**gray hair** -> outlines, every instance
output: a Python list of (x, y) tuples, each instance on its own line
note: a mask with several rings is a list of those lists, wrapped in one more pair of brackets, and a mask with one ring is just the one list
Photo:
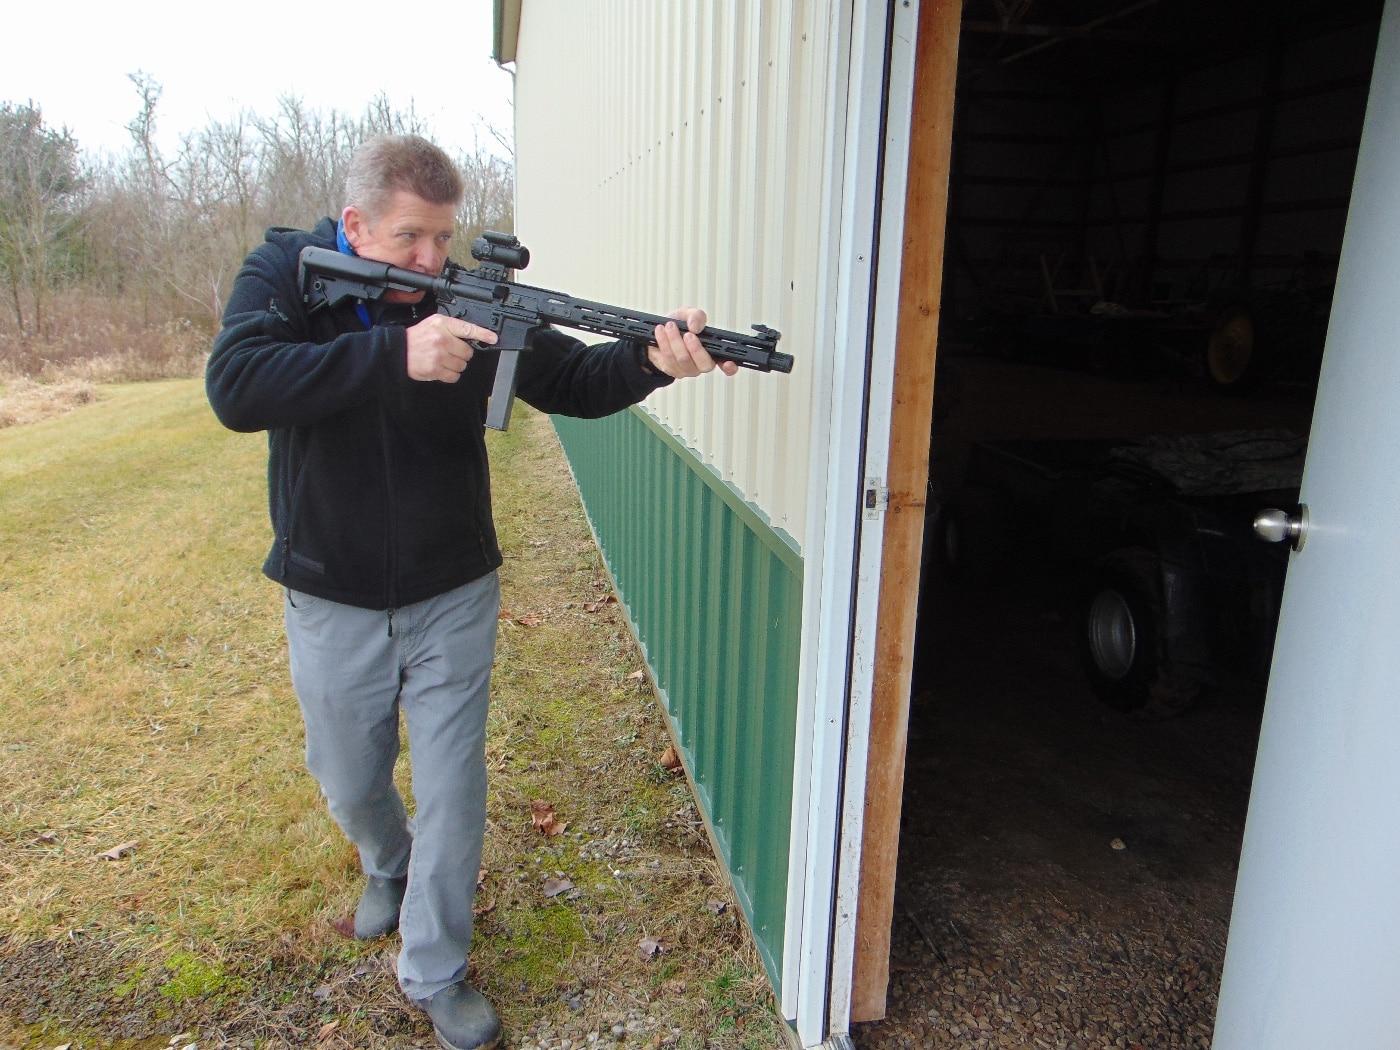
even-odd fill
[(455, 164), (441, 148), (417, 135), (382, 135), (366, 140), (352, 156), (347, 173), (345, 193), (346, 205), (360, 209), (371, 222), (383, 214), (394, 191), (406, 191), (432, 204), (459, 204), (464, 194), (464, 181)]

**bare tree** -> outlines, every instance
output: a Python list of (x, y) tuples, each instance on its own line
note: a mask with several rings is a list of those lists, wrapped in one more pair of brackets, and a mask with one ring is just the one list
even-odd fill
[[(284, 96), (268, 118), (246, 111), (185, 134), (173, 156), (162, 153), (156, 134), (162, 88), (150, 75), (138, 71), (129, 77), (138, 97), (138, 111), (127, 127), (132, 143), (124, 156), (76, 173), (76, 145), (66, 133), (37, 132), (37, 110), (28, 132), (15, 106), (4, 109), (4, 200), (0, 204), (0, 263), (19, 317), (22, 303), (13, 273), (42, 277), (19, 251), (31, 244), (35, 222), (19, 223), (18, 193), (7, 187), (42, 183), (48, 191), (45, 234), (51, 243), (64, 240), (65, 223), (80, 213), (85, 222), (80, 269), (86, 287), (101, 295), (120, 295), (139, 303), (144, 324), (149, 327), (179, 318), (216, 326), (239, 266), (270, 226), (310, 227), (323, 216), (337, 217), (344, 204), (344, 177), (354, 150), (373, 134), (431, 133), (414, 111), (397, 111), (382, 94), (357, 117), (311, 109), (295, 96)], [(493, 128), (483, 128), (471, 149), (456, 155), (467, 187), (458, 215), (461, 234), (453, 253), (464, 258), (465, 243), (485, 229), (510, 230), (513, 225), (513, 164), (501, 155), (506, 139)], [(68, 176), (16, 178), (20, 158), (47, 156), (43, 170)], [(15, 240), (22, 225), (31, 239), (21, 245)]]
[[(31, 102), (25, 105), (0, 104), (0, 277), (7, 287), (20, 335), (39, 334), (44, 329), (44, 300), (54, 281), (70, 269), (71, 258), (76, 247), (75, 230), (77, 218), (74, 208), (84, 184), (76, 142), (66, 127), (56, 130), (45, 126), (40, 109)], [(33, 308), (27, 322), (24, 305), (26, 294)]]
[(513, 228), (514, 172), (510, 162), (484, 146), (478, 138), (472, 151), (459, 153), (455, 159), (464, 177), (465, 191), (458, 213), (459, 239), (468, 243), (486, 229), (510, 232)]
[(155, 141), (157, 108), (163, 89), (149, 74), (139, 71), (128, 76), (141, 99), (140, 110), (126, 128), (131, 136), (133, 147), (118, 178), (120, 192), (116, 217), (120, 220), (119, 251), (127, 279), (126, 286), (137, 290), (146, 324), (151, 323), (153, 300), (161, 294), (172, 234), (168, 202), (172, 189), (169, 168)]

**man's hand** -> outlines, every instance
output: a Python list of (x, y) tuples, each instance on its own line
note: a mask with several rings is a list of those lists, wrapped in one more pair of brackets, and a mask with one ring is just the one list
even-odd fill
[(468, 340), (486, 344), (495, 344), (497, 335), (488, 329), (442, 314), (433, 314), (407, 329), (407, 370), (410, 378), (419, 381), (436, 381), (455, 383), (465, 369), (475, 349)]
[(704, 348), (697, 337), (708, 321), (704, 310), (697, 308), (685, 308), (671, 312), (666, 316), (685, 322), (687, 330), (683, 335), (676, 324), (657, 325), (654, 332), (655, 345), (648, 346), (648, 358), (652, 367), (657, 371), (676, 378), (691, 377), (712, 371), (717, 367), (727, 375), (733, 375), (738, 371), (739, 365), (733, 361), (716, 362)]

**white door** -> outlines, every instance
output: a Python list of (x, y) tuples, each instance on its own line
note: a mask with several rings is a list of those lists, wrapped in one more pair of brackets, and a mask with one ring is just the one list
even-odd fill
[(1400, 463), (1400, 103), (1400, 3), (1386, 3), (1342, 256), (1301, 497), (1309, 512), (1304, 544), (1291, 558), (1257, 758), (1213, 1045), (1214, 1050), (1313, 1050), (1400, 1047)]

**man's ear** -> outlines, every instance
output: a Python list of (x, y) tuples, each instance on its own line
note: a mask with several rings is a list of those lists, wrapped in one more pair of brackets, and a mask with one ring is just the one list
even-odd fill
[(370, 232), (370, 224), (364, 213), (357, 206), (349, 205), (343, 210), (342, 219), (345, 235), (352, 248), (358, 249), (361, 243)]

